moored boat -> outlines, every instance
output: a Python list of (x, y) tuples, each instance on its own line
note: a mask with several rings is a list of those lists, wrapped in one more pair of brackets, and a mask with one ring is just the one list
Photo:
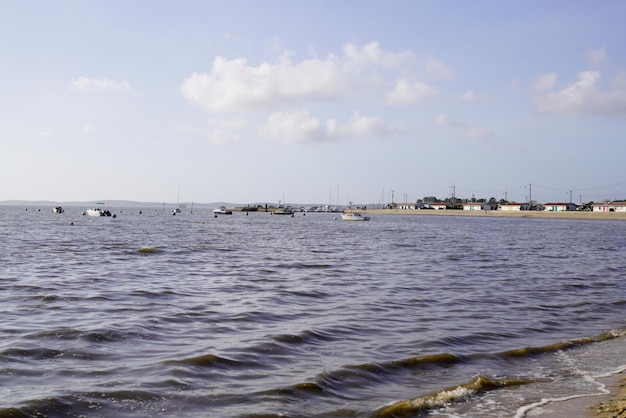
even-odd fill
[(277, 215), (292, 215), (294, 214), (294, 210), (289, 207), (279, 207), (279, 208), (272, 212), (272, 214)]
[(64, 211), (64, 210), (61, 206), (57, 206), (52, 209), (53, 214), (54, 213), (63, 213)]
[(369, 216), (365, 216), (360, 213), (356, 212), (350, 212), (348, 213), (343, 213), (341, 214), (342, 220), (351, 221), (369, 221), (370, 217)]
[(232, 215), (232, 210), (229, 209), (224, 206), (219, 206), (219, 207), (213, 210), (213, 214), (218, 215)]
[(101, 207), (102, 206), (99, 206), (104, 204), (100, 202), (97, 202), (95, 207), (88, 209), (84, 212), (83, 211), (83, 215), (91, 216), (93, 217), (112, 216), (111, 212), (108, 210)]

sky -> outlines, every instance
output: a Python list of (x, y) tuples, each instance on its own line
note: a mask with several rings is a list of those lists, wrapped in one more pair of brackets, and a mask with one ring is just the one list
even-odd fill
[(599, 2), (571, 0), (538, 1), (360, 0), (98, 1), (27, 0), (3, 2), (0, 17), (0, 200), (101, 201), (118, 199), (151, 202), (229, 202), (236, 204), (276, 202), (344, 205), (415, 201), (426, 196), (548, 202), (584, 202), (626, 198), (626, 1), (610, 0)]

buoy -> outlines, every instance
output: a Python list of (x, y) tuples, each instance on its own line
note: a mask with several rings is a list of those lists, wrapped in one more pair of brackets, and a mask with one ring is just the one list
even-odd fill
[(70, 225), (74, 225), (74, 223), (72, 222), (70, 222)]
[(218, 214), (214, 215), (214, 219), (215, 218), (219, 217), (216, 215)]

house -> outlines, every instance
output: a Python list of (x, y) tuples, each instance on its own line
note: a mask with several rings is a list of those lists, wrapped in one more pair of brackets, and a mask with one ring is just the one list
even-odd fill
[(567, 203), (546, 203), (545, 202), (544, 207), (546, 211), (558, 212), (565, 211), (574, 211), (577, 209), (577, 205), (571, 202)]
[(410, 210), (414, 210), (419, 208), (416, 203), (398, 203), (397, 205), (397, 209)]
[(429, 204), (430, 208), (437, 210), (444, 210), (447, 208), (448, 204), (444, 202), (439, 202), (441, 203), (433, 203)]
[(463, 204), (463, 210), (466, 211), (471, 211), (490, 210), (492, 206), (487, 203), (483, 202), (469, 202)]
[(528, 204), (524, 203), (509, 202), (507, 203), (502, 204), (499, 206), (499, 210), (504, 211), (515, 211), (526, 210), (522, 207)]
[(599, 202), (593, 204), (593, 212), (626, 212), (626, 201), (615, 201), (611, 202)]

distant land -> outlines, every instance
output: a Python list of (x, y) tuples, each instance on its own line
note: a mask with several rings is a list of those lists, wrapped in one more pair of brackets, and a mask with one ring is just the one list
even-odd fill
[[(88, 208), (93, 207), (97, 201), (108, 207), (158, 208), (173, 208), (177, 207), (191, 209), (191, 208), (206, 209), (212, 209), (221, 206), (232, 208), (249, 206), (248, 204), (225, 202), (212, 202), (208, 203), (188, 202), (147, 202), (123, 200), (103, 200), (81, 201), (58, 201), (38, 200), (34, 201), (24, 200), (6, 200), (0, 202), (0, 206), (47, 206), (51, 207), (58, 206), (67, 206), (71, 207), (78, 206)], [(284, 205), (298, 208), (300, 207), (321, 206), (319, 204), (284, 203)], [(260, 205), (276, 206), (279, 202), (255, 202), (250, 204), (251, 206)], [(380, 205), (371, 204), (370, 207), (380, 207)], [(343, 207), (348, 205), (337, 205)]]
[(19, 200), (6, 200), (0, 201), (0, 205), (13, 206), (47, 206), (51, 207), (58, 206), (77, 206), (89, 208), (94, 206), (96, 202), (102, 202), (105, 206), (112, 207), (132, 207), (143, 208), (147, 207), (154, 208), (160, 208), (164, 206), (167, 208), (174, 208), (178, 206), (182, 208), (196, 208), (214, 208), (222, 205), (230, 207), (245, 205), (237, 205), (224, 202), (203, 203), (189, 202), (144, 202), (124, 200), (107, 200), (85, 201), (53, 201), (41, 200), (37, 201)]

